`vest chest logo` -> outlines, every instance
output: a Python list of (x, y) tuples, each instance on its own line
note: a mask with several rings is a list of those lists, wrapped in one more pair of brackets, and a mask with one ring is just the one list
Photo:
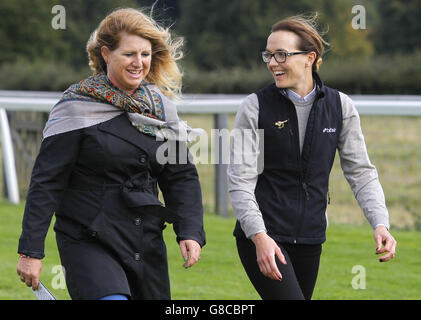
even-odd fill
[(287, 120), (281, 121), (279, 121), (275, 122), (275, 126), (279, 129), (285, 128), (284, 127), (287, 122), (288, 122), (288, 118)]
[(322, 132), (325, 133), (334, 133), (336, 132), (336, 128), (324, 128)]

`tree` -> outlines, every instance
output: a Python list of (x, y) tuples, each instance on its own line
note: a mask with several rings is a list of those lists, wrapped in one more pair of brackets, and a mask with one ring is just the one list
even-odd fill
[(318, 12), (320, 17), (319, 21), (322, 30), (329, 26), (329, 33), (325, 36), (332, 44), (332, 49), (330, 54), (341, 58), (358, 54), (362, 56), (368, 56), (374, 51), (369, 37), (370, 31), (357, 31), (352, 28), (351, 23), (352, 19), (351, 2), (347, 0), (330, 1), (326, 0), (306, 0), (282, 1), (282, 6), (278, 1), (266, 0), (257, 1), (251, 0), (233, 0), (229, 1), (219, 0), (200, 2), (193, 0), (184, 0), (181, 4), (181, 11), (180, 22), (178, 31), (187, 38), (187, 60), (203, 69), (213, 69), (237, 66), (247, 68), (261, 61), (258, 53), (266, 47), (266, 40), (272, 25), (277, 21), (288, 16), (300, 14), (308, 15)]
[(260, 12), (260, 5), (258, 1), (248, 0), (233, 0), (229, 1), (219, 0), (198, 2), (194, 0), (184, 0), (181, 4), (181, 16), (177, 31), (186, 38), (186, 43), (187, 51), (186, 58), (193, 63), (205, 69), (212, 69), (229, 66), (238, 65), (242, 65), (246, 67), (253, 61), (264, 44), (264, 39), (259, 34), (260, 25), (256, 27), (256, 12)]
[(39, 58), (52, 59), (65, 53), (69, 48), (62, 40), (62, 35), (51, 27), (51, 22), (52, 16), (51, 11), (52, 7), (56, 4), (54, 0), (23, 0), (19, 1), (7, 0), (0, 1), (0, 41), (1, 45), (0, 56), (0, 64), (7, 62), (15, 62), (21, 59), (32, 59)]
[(63, 39), (70, 47), (69, 54), (70, 52), (69, 62), (75, 67), (79, 68), (88, 66), (88, 60), (86, 50), (86, 44), (92, 32), (96, 29), (103, 18), (114, 9), (121, 7), (138, 7), (138, 4), (132, 0), (104, 0), (100, 1), (92, 0), (60, 0), (60, 4), (66, 8), (66, 12), (67, 26), (65, 32), (63, 32)]
[[(329, 54), (334, 58), (346, 59), (347, 58), (353, 58), (364, 59), (369, 57), (373, 54), (374, 50), (373, 44), (369, 37), (373, 31), (373, 27), (370, 23), (365, 26), (365, 29), (354, 29), (352, 22), (355, 15), (352, 11), (353, 3), (348, 0), (337, 0), (335, 1), (324, 1), (320, 8), (321, 16), (321, 20), (325, 22), (329, 27), (329, 31), (326, 35), (327, 40), (330, 42)], [(367, 15), (367, 11), (371, 11), (371, 7), (364, 3), (363, 5), (365, 9), (364, 13)]]
[(375, 45), (378, 52), (385, 52), (390, 54), (392, 52), (413, 52), (416, 50), (421, 48), (421, 24), (420, 20), (421, 12), (421, 0), (408, 0), (404, 1), (394, 0), (378, 0), (378, 8), (381, 24), (376, 31), (376, 36), (374, 39)]
[[(66, 8), (67, 22), (67, 29), (63, 37), (65, 42), (72, 48), (70, 57), (70, 63), (78, 68), (83, 67), (88, 65), (88, 60), (85, 47), (90, 35), (98, 26), (101, 20), (108, 14), (117, 8), (128, 7), (143, 9), (145, 13), (149, 14), (151, 8), (155, 1), (153, 0), (103, 0), (99, 1), (95, 0), (61, 0), (60, 4)], [(157, 2), (154, 8), (153, 15), (164, 21), (169, 20), (168, 14), (175, 18), (178, 13), (176, 3), (176, 1), (161, 1)]]

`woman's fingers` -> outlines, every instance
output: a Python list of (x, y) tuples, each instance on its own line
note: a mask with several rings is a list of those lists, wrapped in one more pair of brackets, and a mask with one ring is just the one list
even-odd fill
[(40, 274), (42, 267), (42, 263), (40, 259), (32, 258), (20, 257), (17, 268), (17, 273), (19, 276), (21, 281), (25, 283), (28, 287), (32, 287), (35, 291), (38, 287)]
[(188, 254), (186, 246), (185, 241), (180, 241), (180, 250), (183, 258), (186, 262), (188, 259)]
[(257, 262), (259, 266), (260, 271), (266, 276), (274, 280), (282, 280), (282, 276), (277, 265), (276, 260), (276, 256), (280, 261), (281, 263), (286, 264), (286, 260), (281, 251), (281, 250), (274, 240), (268, 236), (264, 233), (259, 233), (252, 239), (256, 246), (256, 250)]
[(282, 276), (276, 264), (275, 257), (275, 255), (271, 256), (266, 256), (259, 259), (258, 260), (259, 267), (261, 272), (266, 276), (274, 280), (282, 280)]
[(280, 281), (281, 279), (282, 281), (282, 276), (278, 268), (275, 260), (275, 256), (274, 255), (272, 260), (271, 258), (270, 264), (272, 275), (272, 279)]
[(278, 246), (275, 250), (275, 253), (278, 258), (282, 264), (287, 264), (287, 262), (283, 254), (282, 253), (281, 249)]
[(390, 260), (394, 258), (395, 257), (396, 245), (397, 243), (393, 238), (388, 241), (387, 240), (384, 248), (386, 249), (382, 252), (386, 252), (388, 253), (379, 258), (380, 263), (381, 262), (385, 262)]
[(190, 267), (197, 263), (200, 259), (201, 248), (199, 243), (194, 240), (182, 240), (184, 241), (180, 241), (180, 249), (183, 257), (186, 262), (182, 265), (186, 268)]
[(378, 261), (383, 262), (388, 261), (394, 258), (395, 256), (397, 242), (389, 232), (386, 227), (382, 226), (380, 226), (375, 229), (374, 237), (376, 244), (376, 254), (378, 254), (387, 253), (378, 259), (380, 260)]

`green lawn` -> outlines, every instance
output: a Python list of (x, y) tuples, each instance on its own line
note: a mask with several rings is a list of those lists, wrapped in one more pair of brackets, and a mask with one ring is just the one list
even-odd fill
[[(393, 262), (379, 263), (375, 252), (375, 246), (371, 229), (367, 226), (330, 225), (328, 229), (327, 241), (324, 245), (319, 275), (313, 299), (421, 299), (421, 250), (419, 246), (421, 242), (421, 233), (412, 231), (397, 231), (392, 233), (398, 241), (397, 256)], [(184, 269), (182, 259), (171, 226), (166, 229), (165, 234), (168, 250), (172, 291), (172, 299), (188, 299), (196, 300), (203, 299), (260, 299), (247, 279), (238, 258), (232, 231), (235, 222), (233, 218), (224, 219), (209, 213), (205, 217), (205, 227), (207, 234), (207, 244), (203, 249), (200, 263), (189, 269)], [(23, 206), (14, 206), (1, 202), (0, 207), (0, 289), (0, 299), (34, 299), (35, 297), (25, 285), (21, 283), (16, 273), (17, 256), (16, 252), (23, 210)], [(51, 290), (58, 299), (70, 299), (65, 289), (54, 289), (53, 285), (60, 285), (61, 278), (55, 267), (60, 264), (55, 242), (54, 233), (51, 228), (46, 243), (46, 257), (43, 261), (43, 270), (41, 279)], [(352, 273), (353, 266), (363, 266), (365, 273), (365, 289), (353, 289), (352, 284), (353, 277), (361, 277), (363, 273)]]

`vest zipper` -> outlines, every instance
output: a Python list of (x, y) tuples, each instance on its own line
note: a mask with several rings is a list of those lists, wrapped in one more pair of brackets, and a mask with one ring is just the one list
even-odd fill
[(294, 240), (293, 241), (294, 244), (296, 244), (299, 233), (301, 229), (302, 221), (301, 221), (304, 215), (303, 204), (302, 197), (301, 184), (302, 186), (301, 177), (299, 183), (298, 203), (298, 219), (297, 223), (295, 227), (295, 231), (293, 235)]
[(304, 192), (306, 196), (306, 200), (309, 200), (308, 186), (306, 182), (302, 182), (302, 186), (304, 190)]
[[(308, 185), (305, 180), (307, 173), (307, 168), (303, 168), (303, 158), (301, 153), (299, 143), (294, 143), (297, 151), (297, 160), (300, 165), (300, 169), (299, 188), (300, 189), (302, 188), (303, 191), (299, 190), (299, 220), (296, 227), (295, 232), (293, 243), (295, 244), (297, 243), (297, 239), (300, 235), (306, 214), (306, 201), (310, 200), (309, 196)], [(314, 105), (316, 105), (318, 99), (317, 96), (313, 103), (312, 112)], [(292, 106), (292, 110), (296, 113), (294, 104), (290, 101)], [(295, 117), (297, 128), (298, 132), (298, 120), (296, 116)], [(293, 132), (290, 126), (290, 132), (293, 137)], [(303, 148), (306, 143), (307, 142), (305, 137)], [(304, 198), (302, 197), (304, 192)], [(299, 132), (297, 136), (299, 136)], [(308, 167), (308, 162), (307, 165)]]

